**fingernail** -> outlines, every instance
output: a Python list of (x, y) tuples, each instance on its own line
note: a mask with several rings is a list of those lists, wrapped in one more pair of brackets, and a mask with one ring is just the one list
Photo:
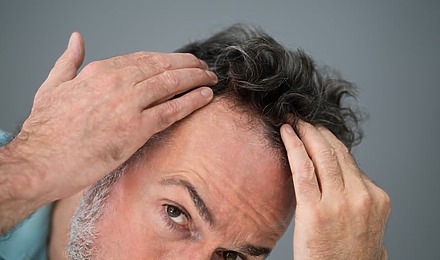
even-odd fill
[(200, 92), (202, 96), (208, 98), (213, 96), (213, 92), (211, 88), (210, 88), (204, 87), (206, 88), (202, 88), (201, 92)]
[(295, 133), (294, 132), (292, 126), (288, 124), (284, 124), (283, 127), (286, 133), (291, 134)]
[(218, 79), (215, 73), (211, 71), (207, 71), (208, 75), (216, 82), (218, 81)]

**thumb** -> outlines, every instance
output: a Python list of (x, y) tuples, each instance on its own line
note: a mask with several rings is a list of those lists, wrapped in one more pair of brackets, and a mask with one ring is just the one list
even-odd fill
[(50, 87), (55, 87), (62, 83), (70, 80), (74, 78), (77, 74), (79, 68), (83, 62), (85, 54), (84, 44), (83, 39), (80, 33), (74, 32), (71, 36), (66, 50), (64, 52), (56, 62), (54, 66), (50, 72), (48, 77), (43, 85)]

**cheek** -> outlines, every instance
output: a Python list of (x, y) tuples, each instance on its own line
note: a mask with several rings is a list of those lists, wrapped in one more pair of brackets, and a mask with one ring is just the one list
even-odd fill
[(164, 217), (163, 207), (159, 202), (154, 200), (154, 186), (147, 189), (142, 189), (131, 184), (130, 179), (124, 177), (114, 186), (107, 200), (102, 218), (98, 221), (97, 226), (99, 233), (94, 245), (99, 251), (99, 259), (178, 259), (180, 254), (183, 250), (188, 249), (188, 241), (178, 236), (175, 231), (170, 230), (167, 226)]
[(114, 186), (111, 193), (108, 198), (101, 219), (98, 221), (97, 226), (99, 233), (94, 245), (98, 249), (99, 255), (98, 259), (144, 259), (147, 254), (153, 259), (157, 259), (159, 245), (150, 242), (155, 241), (153, 232), (148, 232), (154, 224), (151, 223), (152, 217), (143, 215), (147, 213), (138, 202), (132, 198), (131, 194), (124, 191), (121, 187), (123, 180)]

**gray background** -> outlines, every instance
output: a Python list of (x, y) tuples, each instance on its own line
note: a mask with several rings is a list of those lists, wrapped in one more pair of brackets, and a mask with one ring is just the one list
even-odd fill
[[(341, 71), (343, 76), (360, 86), (360, 104), (370, 112), (370, 119), (364, 126), (366, 136), (363, 142), (354, 152), (361, 166), (369, 176), (388, 192), (392, 200), (392, 209), (386, 237), (386, 244), (392, 259), (440, 259), (440, 197), (438, 159), (440, 153), (439, 132), (439, 88), (438, 77), (440, 66), (440, 3), (435, 1), (248, 1), (27, 1), (0, 1), (0, 128), (12, 130), (25, 119), (31, 107), (34, 93), (45, 78), (53, 63), (62, 52), (72, 31), (80, 31), (85, 38), (87, 55), (85, 62), (139, 50), (160, 51), (171, 51), (190, 41), (206, 36), (234, 22), (241, 21), (260, 25), (277, 39), (291, 48), (302, 47), (319, 62), (329, 65)], [(279, 244), (271, 259), (291, 259), (291, 229)]]

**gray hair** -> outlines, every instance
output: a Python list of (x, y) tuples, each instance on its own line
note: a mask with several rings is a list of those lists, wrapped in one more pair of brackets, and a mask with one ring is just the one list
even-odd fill
[[(358, 124), (361, 119), (361, 114), (354, 106), (345, 106), (342, 101), (347, 97), (355, 97), (356, 89), (354, 85), (328, 70), (317, 69), (313, 59), (300, 50), (294, 51), (288, 50), (263, 31), (238, 24), (230, 27), (205, 40), (193, 42), (176, 51), (191, 53), (208, 63), (209, 67), (217, 74), (219, 81), (213, 88), (216, 98), (226, 98), (233, 103), (235, 108), (255, 119), (249, 121), (265, 126), (265, 136), (273, 148), (282, 153), (285, 161), (286, 153), (280, 137), (279, 129), (283, 123), (290, 123), (295, 128), (299, 119), (315, 125), (322, 125), (334, 133), (349, 149), (361, 141), (362, 132)], [(126, 169), (138, 159), (142, 157), (147, 148), (160, 141), (170, 132), (170, 128), (151, 139), (123, 165), (100, 181), (96, 185), (86, 192), (82, 199), (78, 210), (72, 221), (68, 251), (70, 259), (91, 259), (98, 249), (91, 246), (98, 234), (95, 224), (102, 215), (106, 200), (112, 187), (123, 174)]]
[(69, 259), (82, 260), (92, 259), (92, 258), (96, 253), (97, 247), (91, 247), (99, 232), (96, 227), (96, 223), (102, 215), (104, 206), (113, 186), (119, 179), (126, 170), (126, 163), (109, 174), (99, 181), (83, 195), (78, 208), (72, 219), (70, 227), (70, 234), (68, 246), (68, 253)]
[(295, 128), (298, 120), (306, 121), (314, 125), (321, 125), (328, 129), (350, 149), (361, 141), (362, 133), (359, 124), (365, 114), (361, 112), (354, 104), (347, 105), (346, 98), (356, 98), (357, 90), (355, 85), (341, 78), (339, 74), (326, 67), (317, 68), (313, 59), (301, 50), (290, 50), (281, 45), (261, 29), (236, 24), (204, 40), (193, 42), (181, 48), (177, 52), (191, 53), (200, 59), (206, 61), (210, 68), (217, 74), (219, 81), (213, 89), (216, 96), (224, 96), (235, 102), (236, 107), (261, 120), (266, 129), (266, 136), (276, 148), (284, 150), (279, 131), (282, 124), (289, 123)]

